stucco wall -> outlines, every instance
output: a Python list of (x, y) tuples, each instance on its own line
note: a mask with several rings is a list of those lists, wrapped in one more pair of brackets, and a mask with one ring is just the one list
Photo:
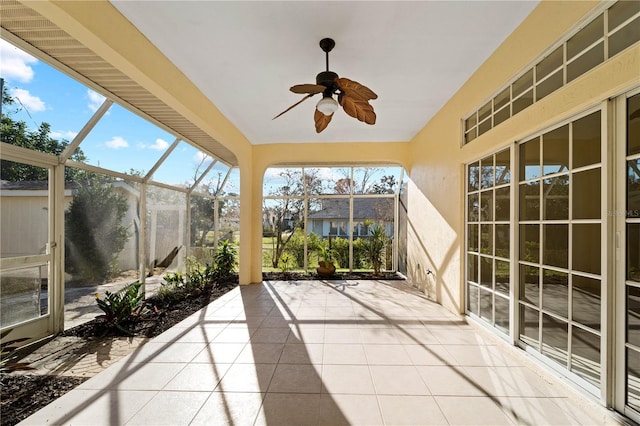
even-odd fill
[[(544, 1), (531, 14), (475, 73), (410, 143), (410, 157), (413, 161), (409, 171), (412, 182), (408, 191), (408, 276), (413, 284), (454, 312), (463, 312), (463, 273), (461, 260), (464, 252), (464, 165), (487, 154), (508, 146), (528, 135), (569, 117), (640, 84), (640, 46), (632, 47), (595, 68), (461, 148), (461, 119), (485, 102), (518, 73), (531, 67), (536, 59), (574, 27), (600, 3), (594, 2), (558, 2)], [(427, 267), (434, 272), (430, 275), (425, 274)]]

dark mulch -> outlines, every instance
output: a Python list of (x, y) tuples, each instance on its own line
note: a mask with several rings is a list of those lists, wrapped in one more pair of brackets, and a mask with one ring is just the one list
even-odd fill
[(340, 280), (404, 280), (405, 278), (394, 272), (382, 271), (377, 275), (372, 272), (337, 272), (328, 277), (321, 277), (314, 273), (288, 272), (262, 272), (263, 280), (268, 281), (292, 281), (315, 280), (342, 281)]
[[(13, 426), (74, 388), (88, 379), (73, 377), (25, 374), (13, 375), (0, 377), (0, 425)], [(143, 337), (154, 337), (206, 306), (210, 303), (237, 286), (237, 279), (233, 282), (226, 283), (213, 288), (208, 288), (189, 293), (185, 292), (175, 294), (171, 300), (161, 300), (156, 297), (151, 297), (146, 300), (148, 309), (138, 322), (129, 324), (127, 328), (131, 335)], [(109, 338), (115, 336), (124, 336), (124, 334), (116, 329), (108, 329), (100, 320), (93, 320), (65, 331), (57, 336), (65, 336)], [(23, 353), (23, 357), (29, 353)]]

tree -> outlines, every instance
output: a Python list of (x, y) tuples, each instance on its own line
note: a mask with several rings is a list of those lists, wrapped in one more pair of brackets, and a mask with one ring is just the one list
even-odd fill
[(298, 197), (304, 196), (306, 184), (307, 193), (315, 194), (320, 192), (322, 183), (316, 170), (307, 170), (303, 176), (300, 169), (286, 169), (279, 174), (286, 181), (283, 185), (272, 190), (270, 195), (281, 197), (269, 200), (274, 203), (269, 206), (264, 206), (264, 213), (273, 233), (272, 242), (273, 247), (271, 261), (273, 267), (277, 269), (281, 257), (287, 245), (295, 233), (296, 229), (302, 229), (303, 219), (304, 200)]
[(129, 237), (128, 230), (121, 224), (128, 209), (127, 200), (123, 195), (113, 190), (112, 179), (99, 178), (96, 174), (87, 174), (86, 180), (82, 181), (65, 215), (66, 237), (66, 263), (67, 270), (89, 281), (103, 280), (110, 277), (118, 271), (117, 258)]
[[(36, 130), (29, 130), (25, 122), (13, 120), (10, 116), (12, 112), (7, 112), (4, 108), (0, 126), (0, 141), (9, 144), (53, 155), (60, 155), (68, 145), (68, 141), (55, 139), (50, 136), (51, 126), (44, 121)], [(19, 181), (46, 181), (48, 177), (48, 169), (10, 161), (2, 160), (0, 164), (0, 175), (3, 180), (18, 182)], [(66, 167), (65, 172), (65, 181), (73, 181), (83, 173), (77, 169)], [(14, 100), (3, 87), (2, 102), (4, 106), (11, 106), (15, 104)], [(71, 156), (72, 160), (84, 162), (88, 159), (79, 147)]]
[(397, 187), (397, 183), (394, 175), (386, 175), (381, 177), (379, 183), (374, 183), (371, 188), (371, 193), (378, 194), (395, 194)]

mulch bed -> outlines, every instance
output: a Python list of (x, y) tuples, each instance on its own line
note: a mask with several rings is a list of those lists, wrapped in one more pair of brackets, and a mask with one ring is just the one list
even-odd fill
[[(85, 381), (87, 378), (45, 375), (19, 374), (0, 377), (0, 425), (13, 426)], [(178, 294), (171, 300), (161, 300), (156, 297), (150, 297), (146, 301), (149, 308), (140, 321), (130, 324), (127, 328), (131, 335), (150, 338), (158, 335), (202, 308), (237, 286), (237, 280), (189, 294)], [(327, 278), (320, 278), (316, 275), (293, 272), (263, 272), (263, 280), (268, 281), (341, 280), (401, 280), (405, 278), (394, 273), (382, 272), (378, 275), (363, 272), (339, 273)], [(116, 329), (105, 327), (104, 323), (98, 320), (93, 320), (62, 332), (57, 336), (98, 337), (106, 338), (125, 335)]]

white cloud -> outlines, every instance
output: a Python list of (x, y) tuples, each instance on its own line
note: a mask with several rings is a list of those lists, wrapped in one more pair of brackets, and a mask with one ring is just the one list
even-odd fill
[(104, 143), (108, 148), (115, 149), (125, 148), (129, 146), (128, 142), (126, 140), (119, 136), (115, 136), (110, 140)]
[(77, 136), (78, 132), (74, 131), (70, 131), (68, 130), (66, 131), (51, 131), (50, 136), (55, 139), (65, 139), (70, 141), (72, 140)]
[(210, 156), (205, 153), (201, 151), (198, 151), (194, 157), (194, 162), (197, 164), (206, 163), (208, 163), (213, 160)]
[(23, 83), (29, 83), (33, 78), (35, 71), (28, 65), (38, 63), (37, 59), (25, 52), (15, 47), (4, 40), (0, 40), (0, 56), (2, 59), (0, 62), (0, 74), (8, 80), (14, 79)]
[(15, 88), (9, 90), (10, 95), (17, 101), (23, 105), (27, 109), (29, 113), (40, 112), (45, 110), (46, 108), (45, 104), (39, 97), (31, 95), (28, 90)]
[(101, 105), (104, 101), (105, 97), (94, 91), (88, 88), (87, 93), (89, 101), (88, 106), (91, 111), (95, 112)]
[(147, 146), (148, 148), (156, 150), (162, 151), (166, 150), (169, 146), (168, 142), (160, 138), (157, 138), (154, 144)]

